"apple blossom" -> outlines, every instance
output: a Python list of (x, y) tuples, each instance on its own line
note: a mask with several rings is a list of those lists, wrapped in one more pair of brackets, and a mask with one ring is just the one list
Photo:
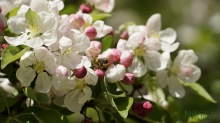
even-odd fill
[(115, 1), (116, 0), (86, 0), (89, 4), (94, 5), (96, 9), (100, 10), (104, 12), (111, 12), (114, 7)]
[[(156, 75), (156, 79), (158, 83), (162, 88), (166, 87), (167, 84), (169, 88), (169, 92), (172, 93), (170, 94), (176, 97), (181, 98), (185, 95), (185, 91), (183, 87), (180, 83), (178, 79), (178, 78), (182, 80), (184, 82), (194, 82), (198, 80), (201, 74), (201, 70), (195, 65), (194, 64), (197, 60), (198, 59), (193, 50), (183, 50), (179, 51), (178, 55), (175, 59), (173, 63), (169, 62), (166, 69), (164, 70), (158, 71)], [(168, 55), (167, 57), (169, 57)]]
[(105, 73), (105, 76), (108, 82), (113, 83), (123, 80), (124, 76), (126, 71), (124, 66), (120, 64), (115, 64), (117, 65), (111, 64), (108, 68)]
[(102, 45), (101, 42), (97, 41), (90, 41), (90, 47), (86, 49), (85, 53), (86, 53), (87, 56), (92, 57), (94, 58), (98, 56), (101, 52)]

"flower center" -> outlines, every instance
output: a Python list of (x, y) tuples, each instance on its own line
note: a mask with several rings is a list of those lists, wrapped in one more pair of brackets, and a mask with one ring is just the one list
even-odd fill
[(158, 40), (160, 39), (160, 37), (159, 33), (155, 31), (151, 31), (150, 33), (150, 37), (154, 38)]
[(180, 68), (179, 67), (174, 65), (175, 66), (172, 66), (171, 70), (172, 74), (176, 75), (180, 72)]
[(71, 52), (72, 51), (72, 47), (68, 48), (64, 53), (64, 55), (65, 55)]
[(31, 38), (35, 37), (40, 36), (40, 32), (41, 26), (31, 26), (30, 29), (30, 33), (29, 34), (30, 38)]
[(39, 61), (37, 60), (33, 65), (34, 70), (38, 73), (38, 74), (43, 72), (45, 67), (44, 64), (44, 62), (43, 61)]
[(85, 85), (85, 80), (83, 79), (76, 79), (76, 89), (79, 89), (77, 90), (82, 91)]
[(143, 56), (145, 52), (145, 50), (144, 46), (137, 46), (139, 47), (135, 47), (134, 52), (134, 56), (139, 57)]

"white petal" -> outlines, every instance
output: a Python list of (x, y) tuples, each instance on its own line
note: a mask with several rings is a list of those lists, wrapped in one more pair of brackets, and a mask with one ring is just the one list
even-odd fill
[(115, 0), (100, 0), (95, 3), (95, 8), (96, 8), (104, 12), (111, 12), (113, 9), (115, 4)]
[(17, 70), (16, 75), (16, 76), (21, 83), (22, 85), (26, 86), (30, 86), (31, 83), (34, 79), (36, 75), (35, 71), (31, 68), (29, 67), (25, 68), (27, 67), (21, 67)]
[(125, 72), (125, 67), (123, 65), (117, 64), (118, 65), (111, 64), (106, 71), (105, 74), (107, 81), (111, 83), (114, 83), (123, 79), (126, 71)]
[(48, 7), (49, 6), (47, 1), (43, 0), (31, 0), (30, 7), (33, 11), (37, 12), (46, 11), (44, 12), (49, 12)]
[(16, 16), (14, 16), (10, 18), (7, 22), (8, 26), (12, 32), (16, 33), (17, 34), (22, 34), (20, 33), (25, 32), (26, 29), (29, 28), (30, 24), (29, 26), (29, 21), (27, 21), (27, 20), (24, 16), (18, 15)]
[(93, 24), (93, 25), (95, 28), (97, 32), (97, 36), (95, 37), (99, 38), (103, 37), (107, 34), (111, 32), (113, 30), (112, 27), (108, 26), (104, 24), (104, 21), (98, 20), (99, 21), (95, 21)]
[(128, 71), (134, 74), (136, 78), (137, 77), (140, 77), (144, 75), (147, 71), (147, 67), (142, 63), (142, 61), (135, 57), (132, 62), (132, 64), (128, 69)]
[(117, 44), (117, 49), (122, 52), (125, 50), (129, 50), (131, 48), (127, 47), (126, 42), (128, 41), (121, 39), (120, 39)]
[(155, 14), (151, 16), (148, 20), (146, 24), (146, 27), (149, 34), (150, 32), (151, 31), (157, 31), (157, 32), (161, 30), (161, 15), (159, 14)]
[(67, 109), (68, 109), (73, 112), (77, 112), (81, 111), (81, 109), (83, 105), (83, 103), (78, 103), (78, 100), (80, 93), (77, 89), (74, 89), (74, 90), (67, 94), (64, 99), (64, 103)]
[[(83, 52), (88, 48), (89, 48), (90, 45), (90, 41), (88, 37), (83, 33), (76, 33), (72, 35), (74, 36), (69, 38), (72, 39), (73, 43), (72, 46), (73, 44), (72, 50), (75, 52)], [(72, 31), (71, 33), (73, 33)]]
[(177, 97), (178, 98), (182, 98), (185, 94), (185, 90), (176, 77), (171, 75), (168, 79), (168, 83), (169, 91), (171, 95)]
[(94, 72), (95, 71), (90, 68), (87, 68), (87, 74), (84, 79), (85, 79), (85, 83), (92, 85), (96, 85), (98, 81), (98, 77), (96, 73)]
[(24, 52), (26, 53), (21, 57), (19, 65), (22, 67), (27, 67), (33, 65), (36, 61), (36, 57), (34, 56), (34, 52), (32, 51), (26, 51), (28, 52)]
[(167, 71), (163, 70), (164, 71), (160, 71), (156, 73), (156, 79), (158, 83), (161, 88), (165, 88), (168, 82), (168, 75)]
[(161, 42), (161, 50), (167, 52), (174, 52), (179, 46), (179, 42), (173, 43), (175, 44), (170, 44), (163, 42)]
[(32, 48), (36, 48), (42, 46), (43, 44), (43, 42), (41, 38), (39, 37), (34, 37), (36, 38), (31, 38), (31, 39), (24, 42), (24, 45), (28, 46)]
[(9, 44), (13, 46), (17, 46), (23, 44), (23, 36), (22, 35), (20, 36), (14, 37), (10, 37), (4, 36), (4, 38)]
[(154, 38), (150, 38), (145, 40), (144, 45), (148, 48), (146, 49), (156, 51), (160, 50), (161, 46), (160, 42), (158, 40)]
[(72, 40), (69, 38), (64, 36), (60, 39), (59, 43), (59, 47), (61, 50), (62, 55), (65, 51), (66, 53), (66, 50), (72, 46)]
[(64, 96), (62, 97), (56, 97), (53, 99), (53, 103), (58, 106), (61, 107), (65, 108), (64, 103)]
[(180, 73), (177, 75), (185, 82), (195, 82), (199, 79), (201, 75), (201, 71), (200, 68), (197, 67), (197, 66), (190, 64), (183, 64), (185, 65), (181, 65), (180, 68)]
[(183, 50), (179, 51), (179, 52), (177, 56), (174, 61), (175, 66), (176, 65), (187, 64), (191, 64), (195, 63), (198, 59), (198, 58), (195, 54), (193, 50)]
[(81, 56), (78, 54), (71, 52), (69, 53), (68, 53), (64, 56), (63, 63), (64, 66), (71, 69), (75, 69), (78, 64), (80, 64), (81, 60)]
[(55, 20), (53, 16), (52, 18), (52, 15), (48, 13), (44, 12), (39, 12), (38, 15), (40, 16), (42, 23), (41, 21), (42, 25), (41, 23), (41, 28), (40, 29), (41, 33), (45, 33), (47, 31), (51, 29), (55, 26)]
[(52, 85), (51, 77), (49, 76), (48, 75), (46, 72), (41, 72), (43, 73), (38, 74), (38, 76), (36, 80), (35, 86), (37, 91), (43, 93), (45, 93), (49, 91)]
[(165, 42), (169, 44), (173, 44), (171, 43), (175, 42), (176, 38), (177, 35), (175, 30), (171, 28), (168, 28), (164, 30), (159, 32), (160, 36), (160, 40), (163, 42)]
[(91, 89), (87, 86), (85, 86), (80, 94), (78, 99), (78, 103), (84, 104), (82, 103), (84, 103), (91, 98), (92, 94), (92, 93)]
[(162, 57), (160, 53), (156, 51), (147, 51), (147, 53), (145, 53), (144, 57), (145, 61), (145, 65), (150, 69), (154, 71), (158, 71), (157, 70), (165, 68), (166, 67), (165, 63), (163, 66), (161, 62)]

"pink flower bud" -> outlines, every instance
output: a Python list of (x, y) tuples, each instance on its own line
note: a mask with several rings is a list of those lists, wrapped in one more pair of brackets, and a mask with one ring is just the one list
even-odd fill
[(127, 84), (125, 85), (130, 85), (134, 84), (135, 80), (135, 78), (134, 74), (130, 73), (126, 73), (123, 80), (122, 79), (122, 83)]
[(121, 35), (120, 34), (120, 39), (122, 39), (127, 40), (128, 38), (128, 31), (126, 30), (125, 29)]
[(2, 11), (2, 9), (0, 5), (0, 14)]
[(58, 66), (56, 70), (56, 72), (57, 76), (63, 78), (63, 77), (67, 77), (68, 75), (68, 71), (66, 67), (62, 66)]
[(120, 58), (120, 64), (124, 65), (126, 68), (130, 66), (131, 66), (133, 59), (133, 54), (129, 51), (123, 51)]
[(145, 112), (147, 112), (147, 113), (151, 112), (153, 108), (151, 103), (148, 101), (147, 101), (143, 103), (142, 106)]
[(87, 56), (92, 57), (93, 57), (93, 58), (98, 56), (101, 52), (102, 45), (101, 42), (97, 41), (90, 41), (90, 47), (88, 49), (87, 48), (85, 52)]
[(0, 18), (0, 34), (2, 34), (4, 30), (4, 23)]
[(113, 62), (119, 61), (120, 60), (121, 52), (118, 50), (114, 48), (113, 47), (112, 52), (114, 58)]
[(98, 80), (102, 80), (104, 78), (105, 74), (101, 69), (98, 69), (94, 70), (98, 77)]
[(93, 8), (89, 6), (84, 4), (81, 4), (80, 7), (80, 11), (81, 9), (82, 13), (91, 13), (93, 9), (91, 9)]
[(92, 40), (96, 37), (97, 33), (96, 29), (94, 28), (96, 27), (90, 26), (89, 26), (85, 28), (85, 34), (90, 38), (88, 39)]
[(78, 14), (71, 14), (68, 18), (69, 24), (70, 22), (70, 27), (76, 29), (77, 29), (84, 25), (85, 23), (85, 22), (82, 16)]
[(2, 44), (1, 46), (2, 50), (4, 50), (8, 44)]
[(75, 76), (76, 77), (80, 79), (80, 78), (84, 78), (86, 76), (87, 72), (86, 68), (83, 66), (83, 67), (76, 69), (73, 71)]
[(142, 104), (139, 102), (133, 102), (132, 107), (133, 112), (138, 113), (141, 111)]

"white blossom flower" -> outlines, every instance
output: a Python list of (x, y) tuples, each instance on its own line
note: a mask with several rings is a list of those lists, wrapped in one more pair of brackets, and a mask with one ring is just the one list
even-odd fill
[[(201, 72), (200, 68), (199, 68), (195, 65), (194, 64), (197, 60), (198, 59), (193, 50), (183, 50), (179, 51), (178, 55), (175, 59), (173, 63), (169, 62), (166, 69), (161, 71), (157, 72), (156, 77), (158, 84), (163, 88), (167, 86), (165, 85), (168, 85), (170, 94), (176, 97), (180, 98), (184, 96), (185, 95), (185, 91), (183, 87), (180, 83), (178, 79), (178, 78), (182, 80), (184, 82), (194, 82), (198, 80), (200, 78)], [(169, 58), (169, 56), (167, 53), (166, 58)]]
[(37, 76), (35, 86), (36, 90), (43, 93), (48, 92), (50, 89), (52, 84), (50, 75), (54, 74), (56, 71), (56, 67), (55, 58), (47, 49), (43, 47), (38, 47), (40, 48), (35, 48), (34, 51), (28, 51), (21, 57), (20, 62), (20, 68), (17, 70), (16, 75), (21, 84), (25, 86), (30, 86), (35, 77)]
[(86, 0), (87, 2), (95, 6), (95, 8), (104, 12), (111, 12), (113, 9), (115, 4), (115, 0)]

